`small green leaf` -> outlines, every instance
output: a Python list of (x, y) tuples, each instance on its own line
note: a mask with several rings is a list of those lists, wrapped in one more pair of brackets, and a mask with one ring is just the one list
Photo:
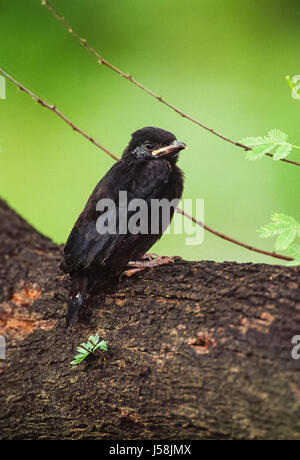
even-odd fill
[(300, 265), (300, 245), (295, 243), (294, 242), (295, 238), (300, 235), (300, 224), (297, 220), (290, 216), (286, 215), (282, 213), (274, 213), (271, 217), (271, 222), (257, 230), (258, 235), (263, 238), (278, 236), (275, 244), (276, 250), (285, 250), (289, 255), (295, 259), (287, 264), (290, 266)]
[(271, 216), (271, 220), (275, 223), (278, 224), (281, 228), (290, 229), (300, 230), (300, 223), (295, 219), (291, 216), (286, 215), (282, 213), (275, 213)]
[(294, 242), (296, 235), (296, 231), (294, 230), (286, 230), (282, 232), (277, 239), (275, 245), (276, 250), (286, 250), (290, 244)]
[(94, 350), (98, 349), (99, 347), (101, 350), (108, 351), (107, 342), (103, 340), (104, 341), (102, 341), (96, 346)]
[(88, 354), (88, 350), (84, 348), (81, 346), (80, 346), (76, 348), (77, 352), (81, 354)]
[(282, 131), (278, 129), (270, 129), (266, 137), (248, 137), (241, 140), (240, 143), (247, 146), (253, 150), (247, 151), (246, 158), (250, 160), (257, 160), (263, 158), (263, 156), (275, 150), (273, 158), (277, 161), (285, 158), (291, 151), (293, 147), (298, 148), (287, 142), (288, 135)]
[(75, 359), (70, 363), (73, 365), (79, 364), (80, 363), (85, 359), (87, 355), (83, 356), (85, 355), (77, 355), (73, 358)]
[(247, 151), (246, 157), (250, 160), (254, 160), (261, 159), (266, 153), (270, 153), (276, 146), (273, 144), (269, 144), (260, 145), (253, 148), (253, 150)]
[(258, 229), (257, 232), (260, 238), (268, 238), (276, 235), (280, 233), (280, 232), (277, 225), (276, 224), (271, 222), (272, 223), (267, 224), (264, 226)]
[(270, 141), (278, 144), (282, 143), (286, 143), (288, 136), (287, 134), (278, 129), (271, 129), (268, 133), (268, 137), (270, 140)]
[(300, 245), (295, 243), (294, 243), (290, 245), (289, 246), (286, 251), (292, 257), (297, 258), (295, 259), (300, 258)]
[(249, 147), (257, 146), (266, 143), (266, 138), (262, 137), (248, 137), (238, 141), (241, 143)]
[(99, 347), (102, 351), (103, 350), (107, 351), (107, 342), (103, 340), (99, 343), (100, 338), (99, 334), (95, 334), (94, 336), (90, 336), (87, 343), (81, 343), (76, 349), (79, 354), (76, 355), (71, 363), (73, 365), (75, 365), (81, 363), (86, 357), (92, 353), (94, 353)]
[(89, 354), (78, 354), (80, 355), (76, 355), (75, 358), (75, 359), (80, 361), (84, 359), (85, 359), (85, 357)]
[(98, 345), (97, 344), (99, 341), (100, 337), (97, 333), (95, 336), (91, 336), (89, 337), (89, 341), (93, 343), (94, 345)]
[(292, 145), (290, 144), (286, 144), (284, 145), (279, 145), (276, 149), (274, 153), (273, 159), (276, 161), (283, 159), (290, 153), (292, 149)]
[(258, 235), (262, 238), (266, 238), (276, 236), (278, 237), (275, 245), (277, 250), (286, 250), (294, 241), (300, 229), (300, 224), (297, 220), (290, 216), (280, 213), (274, 213), (271, 217), (271, 222), (257, 230)]

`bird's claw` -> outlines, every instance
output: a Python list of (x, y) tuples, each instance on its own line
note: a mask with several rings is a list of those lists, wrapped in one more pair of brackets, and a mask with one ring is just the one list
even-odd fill
[[(174, 263), (175, 259), (174, 257), (162, 256), (158, 256), (155, 258), (147, 259), (145, 261), (145, 256), (143, 256), (142, 260), (134, 261), (130, 261), (128, 264), (129, 267), (133, 267), (123, 272), (123, 275), (127, 277), (131, 277), (132, 275), (136, 273), (144, 270), (148, 268), (152, 268), (173, 263)], [(146, 256), (152, 256), (152, 254), (146, 254)]]
[(139, 259), (142, 260), (153, 260), (157, 258), (158, 257), (160, 257), (157, 254), (153, 253), (146, 253)]

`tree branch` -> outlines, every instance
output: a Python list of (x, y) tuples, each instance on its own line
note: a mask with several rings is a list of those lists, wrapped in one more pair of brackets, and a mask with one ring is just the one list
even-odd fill
[(52, 111), (68, 124), (72, 129), (80, 134), (95, 145), (102, 150), (112, 158), (117, 161), (120, 159), (113, 154), (107, 149), (103, 146), (97, 142), (90, 136), (83, 131), (75, 125), (65, 116), (57, 109), (55, 105), (51, 105), (46, 102), (36, 95), (31, 91), (26, 88), (12, 77), (8, 74), (2, 69), (0, 69), (0, 73), (9, 80), (15, 85), (22, 91), (28, 94), (34, 100), (39, 104), (44, 107)]
[[(173, 264), (144, 272), (140, 275), (121, 281), (116, 292), (112, 291), (98, 297), (83, 311), (78, 326), (70, 331), (65, 328), (65, 316), (70, 284), (68, 279), (57, 275), (63, 249), (41, 235), (0, 200), (0, 334), (6, 338), (6, 361), (0, 361), (0, 439), (9, 439), (279, 439), (300, 439), (299, 407), (300, 401), (299, 370), (300, 360), (291, 359), (292, 339), (300, 332), (300, 267), (284, 267), (267, 265), (184, 261), (179, 259)], [(108, 344), (108, 352), (95, 353), (78, 366), (70, 366), (78, 345), (97, 332)]]
[[(130, 74), (126, 74), (101, 56), (97, 51), (88, 44), (86, 40), (82, 38), (68, 25), (63, 17), (59, 15), (50, 3), (46, 0), (42, 0), (42, 5), (45, 6), (73, 37), (79, 41), (81, 45), (85, 47), (97, 60), (101, 64), (116, 72), (120, 76), (124, 78), (166, 106), (171, 109), (184, 118), (190, 121), (209, 132), (225, 141), (230, 143), (247, 151), (254, 149), (241, 143), (224, 136), (213, 129), (208, 127), (203, 123), (185, 113), (175, 106), (166, 101), (166, 100), (149, 89), (133, 78)], [(300, 166), (299, 162), (286, 159), (281, 159), (281, 161), (295, 165)], [(273, 157), (273, 154), (267, 153), (266, 156)]]
[(284, 256), (279, 254), (275, 252), (270, 253), (270, 252), (256, 248), (247, 244), (241, 242), (233, 238), (219, 232), (213, 229), (202, 222), (201, 222), (181, 209), (177, 208), (178, 213), (183, 215), (191, 220), (195, 223), (214, 235), (227, 241), (240, 246), (251, 251), (259, 253), (264, 255), (283, 260), (290, 261), (294, 260), (292, 257), (288, 256)]
[[(120, 159), (117, 157), (87, 134), (80, 129), (66, 117), (53, 105), (48, 104), (39, 97), (29, 90), (8, 74), (4, 70), (0, 68), (0, 73), (3, 75), (19, 88), (22, 91), (26, 93), (31, 96), (34, 100), (42, 106), (52, 111), (57, 115), (76, 131), (90, 141), (95, 145), (106, 153), (115, 160), (117, 161)], [(247, 244), (241, 242), (214, 230), (206, 225), (190, 216), (189, 214), (182, 210), (178, 208), (177, 211), (181, 214), (206, 230), (211, 233), (234, 244), (236, 244), (249, 250), (263, 254), (275, 258), (273, 257), (283, 260), (290, 261), (294, 260), (292, 257), (281, 255), (274, 252), (270, 252), (258, 249), (254, 247)]]

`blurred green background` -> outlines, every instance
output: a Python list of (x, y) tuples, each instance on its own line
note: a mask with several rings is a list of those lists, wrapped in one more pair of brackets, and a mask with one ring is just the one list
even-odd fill
[[(53, 4), (78, 33), (105, 58), (192, 116), (225, 135), (237, 140), (247, 136), (265, 135), (270, 128), (279, 128), (288, 133), (291, 142), (300, 146), (299, 120), (300, 104), (293, 99), (284, 78), (286, 74), (300, 74), (300, 0), (246, 0), (191, 0), (184, 2), (180, 0), (53, 0)], [(0, 0), (0, 66), (39, 96), (54, 104), (78, 126), (119, 156), (129, 141), (130, 133), (144, 126), (158, 126), (174, 132), (178, 139), (189, 144), (179, 160), (186, 177), (184, 198), (203, 198), (205, 202), (205, 220), (208, 226), (255, 246), (273, 250), (274, 241), (258, 239), (256, 229), (269, 221), (272, 212), (283, 212), (299, 219), (299, 171), (297, 167), (267, 159), (256, 162), (247, 162), (242, 150), (221, 140), (184, 119), (105, 67), (97, 64), (94, 59), (52, 16), (39, 0)], [(33, 102), (31, 98), (7, 81), (7, 99), (0, 101), (0, 192), (3, 198), (35, 227), (58, 243), (64, 242), (74, 222), (95, 185), (114, 161), (75, 132), (53, 113)], [(206, 233), (202, 246), (185, 246), (186, 235), (165, 235), (153, 251), (167, 255), (179, 255), (187, 259), (207, 259), (275, 263), (279, 261), (246, 250)]]

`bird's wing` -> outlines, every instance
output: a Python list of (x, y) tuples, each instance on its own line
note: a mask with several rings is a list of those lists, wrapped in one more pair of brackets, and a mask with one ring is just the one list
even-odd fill
[[(128, 211), (127, 207), (119, 206), (119, 191), (126, 191), (128, 202), (135, 198), (141, 198), (148, 202), (152, 198), (159, 198), (163, 189), (166, 185), (170, 168), (161, 161), (148, 161), (146, 162), (138, 162), (130, 166), (121, 162), (116, 163), (98, 184), (89, 199), (84, 209), (77, 220), (66, 243), (63, 261), (61, 267), (66, 272), (72, 272), (88, 268), (93, 263), (97, 261), (97, 265), (104, 263), (127, 236), (126, 233), (121, 233), (119, 227), (124, 218), (126, 223), (136, 211)], [(117, 205), (109, 210), (97, 211), (97, 203), (109, 199)], [(110, 227), (110, 232), (105, 231)]]

